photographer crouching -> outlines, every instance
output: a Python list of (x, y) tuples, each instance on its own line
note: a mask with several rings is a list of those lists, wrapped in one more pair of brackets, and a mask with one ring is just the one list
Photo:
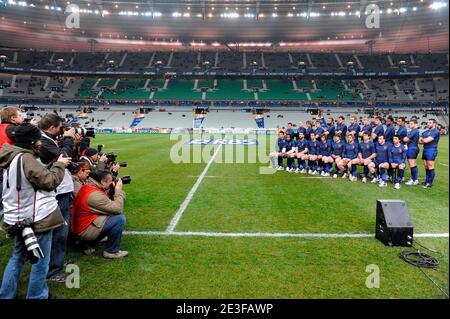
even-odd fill
[[(72, 218), (71, 223), (71, 231), (79, 239), (87, 245), (98, 242), (107, 237), (103, 253), (103, 257), (109, 259), (119, 259), (128, 256), (128, 252), (120, 250), (121, 239), (126, 220), (122, 213), (124, 206), (125, 194), (122, 189), (123, 181), (119, 178), (113, 179), (112, 173), (107, 170), (96, 170), (91, 173), (87, 183), (82, 186), (77, 195), (73, 204)], [(94, 248), (84, 248), (85, 254), (89, 255), (94, 252)], [(107, 195), (109, 190), (113, 190), (113, 195)], [(130, 183), (129, 176), (124, 183)]]
[(46, 278), (49, 268), (53, 230), (64, 225), (65, 221), (61, 213), (53, 191), (64, 179), (66, 166), (70, 163), (70, 158), (60, 155), (49, 170), (38, 159), (38, 152), (42, 144), (41, 139), (41, 131), (33, 124), (21, 124), (15, 128), (15, 147), (5, 143), (0, 152), (0, 167), (3, 172), (3, 188), (4, 222), (3, 227), (6, 231), (15, 241), (15, 245), (12, 256), (4, 270), (0, 293), (0, 299), (10, 299), (15, 298), (19, 279), (25, 263), (28, 258), (32, 264), (27, 294), (26, 298), (35, 299), (48, 299), (48, 287), (46, 283)]

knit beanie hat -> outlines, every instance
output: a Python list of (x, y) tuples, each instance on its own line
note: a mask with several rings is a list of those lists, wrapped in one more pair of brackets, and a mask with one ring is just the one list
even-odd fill
[(28, 123), (23, 123), (15, 128), (14, 132), (15, 140), (15, 145), (22, 148), (27, 148), (27, 149), (31, 148), (33, 142), (40, 140), (42, 136), (40, 129), (36, 126), (32, 124)]

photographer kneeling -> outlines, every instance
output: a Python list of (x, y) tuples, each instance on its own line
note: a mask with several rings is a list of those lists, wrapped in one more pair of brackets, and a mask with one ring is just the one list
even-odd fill
[(66, 167), (71, 158), (60, 156), (49, 170), (38, 159), (38, 152), (41, 146), (41, 131), (35, 126), (31, 124), (21, 124), (15, 130), (15, 146), (4, 144), (0, 153), (0, 167), (3, 171), (3, 185), (4, 223), (3, 227), (11, 237), (15, 238), (15, 245), (12, 256), (4, 271), (2, 284), (0, 290), (0, 299), (11, 299), (15, 297), (19, 278), (28, 257), (32, 264), (28, 289), (27, 298), (39, 298), (44, 299), (48, 298), (48, 287), (46, 283), (46, 278), (49, 268), (53, 230), (66, 223), (58, 206), (54, 191), (64, 178)]
[(71, 232), (75, 234), (81, 241), (97, 242), (107, 237), (105, 248), (103, 254), (104, 258), (113, 259), (118, 259), (128, 256), (128, 252), (120, 250), (121, 239), (126, 220), (122, 213), (124, 206), (125, 193), (121, 190), (123, 184), (121, 179), (117, 179), (114, 186), (114, 200), (110, 199), (107, 193), (113, 183), (113, 179), (110, 171), (104, 170), (97, 170), (92, 172), (87, 184), (83, 185), (79, 191), (74, 202), (72, 214), (71, 227)]

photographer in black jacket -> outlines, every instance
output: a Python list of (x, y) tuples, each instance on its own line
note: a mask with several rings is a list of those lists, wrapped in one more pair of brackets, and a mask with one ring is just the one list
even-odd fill
[[(64, 120), (55, 114), (47, 114), (39, 121), (39, 127), (43, 133), (41, 138), (42, 146), (39, 152), (40, 159), (45, 164), (52, 164), (60, 155), (64, 155), (73, 159), (77, 158), (76, 143), (80, 140), (80, 136), (76, 135), (74, 128), (66, 129), (63, 127)], [(66, 169), (64, 178), (62, 182), (56, 189), (56, 197), (58, 204), (66, 223), (53, 231), (51, 257), (47, 279), (58, 282), (64, 282), (67, 276), (63, 270), (65, 257), (67, 249), (67, 239), (69, 230), (70, 216), (71, 211), (70, 204), (71, 194), (74, 188), (72, 178), (70, 172)]]

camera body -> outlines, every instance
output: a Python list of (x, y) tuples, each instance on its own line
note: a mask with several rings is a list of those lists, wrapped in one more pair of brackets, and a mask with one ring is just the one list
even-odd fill
[(113, 182), (115, 182), (119, 179), (122, 180), (123, 185), (130, 184), (132, 179), (131, 180), (131, 176), (127, 175), (128, 176), (116, 177), (118, 176), (113, 176)]

